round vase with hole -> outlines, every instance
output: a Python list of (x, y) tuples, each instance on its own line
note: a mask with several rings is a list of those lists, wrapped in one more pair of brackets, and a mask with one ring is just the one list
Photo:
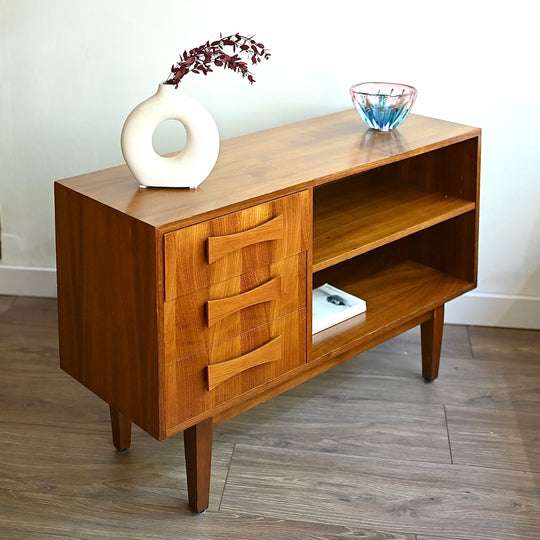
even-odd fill
[[(160, 83), (156, 94), (139, 104), (129, 115), (124, 124), (121, 137), (121, 149), (127, 165), (138, 183), (144, 187), (196, 188), (208, 177), (216, 162), (219, 152), (219, 134), (215, 121), (208, 111), (201, 104), (184, 93), (179, 86), (176, 90), (175, 85)], [(171, 156), (160, 156), (154, 149), (152, 141), (153, 134), (158, 125), (165, 120), (176, 120), (182, 123), (186, 132), (186, 142), (183, 150)]]

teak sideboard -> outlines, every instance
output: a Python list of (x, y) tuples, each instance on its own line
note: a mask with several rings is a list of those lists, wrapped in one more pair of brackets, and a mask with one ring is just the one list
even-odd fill
[[(140, 188), (125, 165), (55, 182), (60, 367), (109, 404), (114, 446), (121, 451), (130, 447), (132, 421), (159, 441), (183, 430), (190, 507), (197, 513), (208, 507), (213, 426), (415, 326), (421, 325), (422, 375), (428, 381), (438, 376), (445, 303), (476, 287), (480, 145), (481, 130), (413, 114), (396, 130), (385, 133), (369, 130), (353, 109), (223, 141), (215, 169), (197, 190)], [(311, 289), (328, 282), (367, 301), (367, 312), (311, 336)]]

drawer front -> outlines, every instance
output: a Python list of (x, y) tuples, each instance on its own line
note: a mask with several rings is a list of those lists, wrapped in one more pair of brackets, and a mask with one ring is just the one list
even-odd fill
[(185, 228), (166, 234), (164, 239), (165, 283), (165, 299), (168, 301), (206, 287), (213, 283), (224, 281), (258, 267), (265, 266), (289, 256), (307, 250), (309, 243), (309, 232), (311, 220), (309, 192), (305, 191)]
[(165, 359), (168, 364), (241, 334), (306, 306), (306, 254), (303, 252), (268, 266), (261, 267), (223, 282), (217, 283), (165, 303)]
[(266, 383), (304, 363), (306, 356), (306, 309), (301, 309), (265, 325), (252, 330), (200, 353), (166, 366), (166, 421), (168, 430), (202, 413), (236, 398)]

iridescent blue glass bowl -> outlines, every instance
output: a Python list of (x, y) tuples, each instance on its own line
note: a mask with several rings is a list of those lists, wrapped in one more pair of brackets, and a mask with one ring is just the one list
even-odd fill
[(350, 88), (350, 92), (354, 106), (362, 118), (369, 127), (381, 131), (388, 131), (394, 129), (407, 117), (416, 98), (417, 92), (415, 88), (404, 84), (367, 82), (354, 85)]

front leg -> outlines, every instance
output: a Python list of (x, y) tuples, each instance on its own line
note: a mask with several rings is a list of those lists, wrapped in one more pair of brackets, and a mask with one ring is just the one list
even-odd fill
[(421, 324), (422, 365), (422, 375), (426, 381), (431, 381), (437, 378), (439, 369), (444, 321), (444, 304), (434, 309), (432, 313), (432, 317), (426, 322)]
[(209, 504), (210, 481), (213, 429), (212, 418), (209, 418), (185, 430), (184, 431), (184, 442), (186, 466), (188, 490), (189, 506), (194, 512), (199, 513), (207, 509)]

